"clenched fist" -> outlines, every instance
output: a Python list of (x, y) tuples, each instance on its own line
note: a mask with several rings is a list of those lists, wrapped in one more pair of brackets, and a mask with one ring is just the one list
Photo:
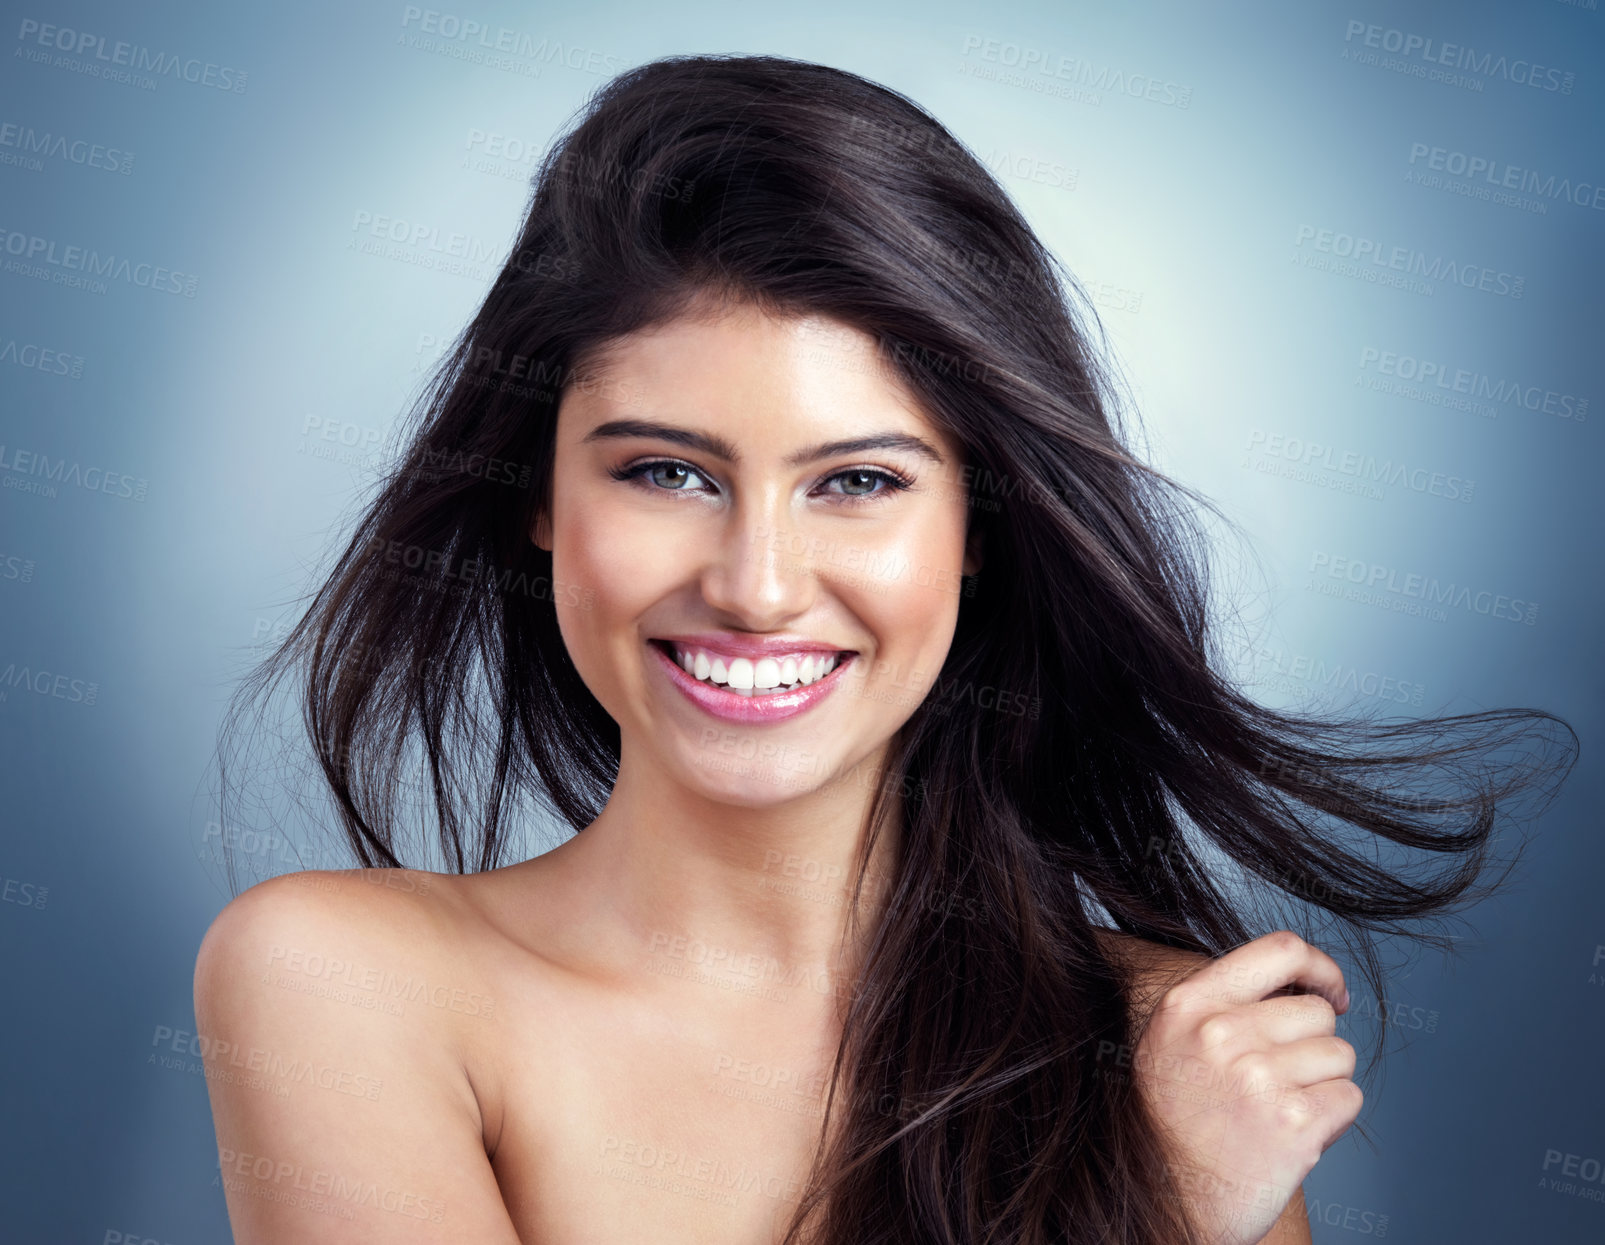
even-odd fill
[(1341, 970), (1333, 959), (1287, 930), (1267, 934), (1204, 964), (1162, 993), (1133, 1058), (1139, 1089), (1169, 1140), (1174, 1171), (1192, 1217), (1214, 1245), (1250, 1245), (1263, 1240), (1320, 1156), (1356, 1119), (1364, 1096), (1353, 1080), (1355, 1048), (1335, 1034), (1336, 1016), (1350, 1005)]

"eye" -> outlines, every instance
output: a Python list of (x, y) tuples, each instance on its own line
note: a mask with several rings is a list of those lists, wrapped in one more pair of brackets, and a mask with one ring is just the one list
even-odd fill
[(654, 491), (665, 491), (686, 492), (695, 491), (686, 485), (687, 479), (702, 480), (700, 473), (686, 463), (675, 460), (653, 460), (618, 469), (610, 469), (609, 474), (615, 479), (623, 481), (636, 481), (646, 476), (654, 482), (639, 486)]
[[(693, 480), (706, 484), (706, 478), (695, 468), (681, 460), (649, 460), (621, 468), (609, 468), (609, 475), (616, 480), (631, 482), (648, 491), (692, 493), (702, 491), (688, 483)], [(846, 481), (848, 486), (835, 494), (846, 504), (856, 505), (911, 488), (912, 482), (893, 472), (875, 468), (854, 468), (833, 473), (825, 482)], [(878, 481), (884, 487), (874, 488)]]
[[(852, 481), (854, 487), (845, 491), (842, 495), (853, 501), (872, 499), (908, 489), (910, 482), (895, 474), (884, 470), (868, 468), (855, 468), (838, 472), (827, 478), (827, 482), (837, 480)], [(884, 483), (885, 487), (878, 489), (871, 488), (878, 481)], [(862, 491), (855, 491), (860, 484), (869, 485)]]

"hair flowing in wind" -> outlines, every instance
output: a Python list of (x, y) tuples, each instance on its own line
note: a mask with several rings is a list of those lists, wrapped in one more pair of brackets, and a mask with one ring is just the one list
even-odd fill
[[(1491, 890), (1496, 817), (1519, 792), (1549, 792), (1575, 759), (1564, 722), (1533, 709), (1390, 721), (1273, 711), (1244, 696), (1224, 675), (1206, 610), (1207, 554), (1187, 491), (1136, 460), (1123, 444), (1111, 377), (1086, 333), (1080, 292), (977, 158), (907, 97), (836, 68), (783, 58), (706, 56), (660, 59), (611, 79), (544, 159), (513, 253), (425, 395), (414, 437), (293, 632), (245, 686), (253, 697), (298, 668), (305, 725), (360, 864), (397, 867), (411, 828), (398, 817), (399, 774), (411, 747), (423, 758), (438, 845), (458, 873), (503, 865), (509, 812), (535, 802), (580, 832), (605, 805), (619, 766), (620, 733), (569, 661), (557, 623), (551, 559), (527, 534), (549, 491), (558, 400), (615, 338), (666, 321), (711, 294), (783, 314), (827, 315), (863, 331), (965, 453), (986, 560), (937, 683), (898, 734), (870, 819), (878, 830), (895, 796), (903, 828), (890, 895), (851, 993), (828, 1105), (829, 1130), (787, 1240), (856, 1245), (1196, 1242), (1182, 1185), (1130, 1078), (1106, 1053), (1134, 1047), (1143, 1025), (1127, 1011), (1128, 974), (1093, 933), (1100, 925), (1214, 956), (1283, 925), (1353, 955), (1377, 999), (1386, 998), (1379, 947), (1390, 935), (1449, 946), (1423, 927)], [(975, 709), (974, 688), (1004, 689), (1041, 706), (1032, 714)]]

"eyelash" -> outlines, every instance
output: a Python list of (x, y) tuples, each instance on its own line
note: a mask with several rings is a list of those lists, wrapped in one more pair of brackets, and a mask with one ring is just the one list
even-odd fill
[[(832, 473), (826, 480), (830, 480), (847, 475), (867, 475), (885, 482), (885, 487), (868, 494), (838, 494), (845, 504), (853, 505), (873, 501), (911, 488), (913, 482), (896, 473), (880, 468), (858, 467)], [(617, 480), (637, 483), (637, 487), (660, 493), (688, 493), (693, 490), (658, 488), (649, 483), (640, 483), (640, 479), (658, 466), (679, 466), (700, 477), (706, 478), (705, 474), (687, 462), (671, 459), (659, 459), (646, 461), (622, 468), (609, 468), (609, 475)]]

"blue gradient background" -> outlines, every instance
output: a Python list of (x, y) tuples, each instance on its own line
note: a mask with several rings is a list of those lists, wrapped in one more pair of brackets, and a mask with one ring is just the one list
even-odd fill
[[(398, 4), (7, 8), (0, 120), (20, 127), (0, 148), (4, 246), (37, 236), (195, 275), (193, 298), (114, 281), (100, 294), (0, 271), (4, 461), (26, 450), (146, 480), (142, 502), (63, 484), (54, 497), (17, 489), (27, 470), (0, 473), (0, 670), (67, 675), (60, 694), (0, 686), (4, 1129), (0, 1147), (0, 1238), (29, 1242), (152, 1238), (168, 1245), (229, 1239), (204, 1079), (150, 1063), (162, 1027), (192, 1031), (191, 972), (200, 936), (227, 897), (207, 861), (207, 773), (225, 700), (255, 646), (275, 632), (372, 480), (372, 462), (435, 354), (472, 314), (519, 222), (530, 164), (488, 157), (472, 132), (499, 133), (541, 149), (612, 70), (678, 51), (781, 52), (853, 70), (910, 94), (992, 165), (1048, 245), (1091, 285), (1157, 463), (1219, 502), (1253, 541), (1252, 577), (1224, 556), (1221, 579), (1265, 619), (1242, 669), (1275, 704), (1333, 689), (1303, 676), (1314, 661), (1420, 688), (1420, 704), (1360, 703), (1417, 713), (1527, 704), (1564, 715), (1583, 737), (1583, 761), (1543, 820), (1516, 884), (1474, 911), (1458, 962), (1424, 957), (1400, 986), (1414, 1030), (1365, 1106), (1378, 1149), (1345, 1137), (1307, 1179), (1315, 1240), (1575, 1244), (1605, 1240), (1605, 1202), (1540, 1187), (1549, 1150), (1604, 1161), (1605, 841), (1593, 747), (1599, 736), (1605, 210), (1556, 199), (1537, 212), (1410, 181), (1412, 144), (1446, 148), (1590, 185), (1605, 179), (1605, 19), (1591, 7), (1558, 3), (1091, 4), (818, 2), (785, 16), (731, 4), (530, 6), (476, 2), (452, 15), (526, 33), (563, 55), (503, 70), (409, 45), (421, 26)], [(163, 77), (152, 91), (28, 59), (27, 18), (245, 72), (238, 93)], [(1522, 277), (1519, 300), (1439, 281), (1424, 295), (1313, 267), (1307, 226)], [(1488, 401), (1492, 416), (1368, 387), (1367, 350), (1429, 360), (1590, 402), (1584, 419)], [(1568, 93), (1482, 75), (1480, 91), (1369, 63), (1356, 21), (1573, 73)], [(1446, 606), (1440, 619), (1314, 591), (1339, 559), (1536, 603), (1530, 622)], [(456, 275), (359, 251), (361, 211), (470, 235), (494, 256), (479, 274)], [(1185, 108), (1107, 90), (1067, 99), (996, 77), (1014, 48), (1188, 88)], [(1375, 496), (1336, 488), (1354, 477), (1267, 451), (1277, 436), (1315, 445), (1475, 482), (1469, 502), (1393, 484)], [(126, 175), (46, 155), (32, 166), (14, 134), (30, 129), (134, 153)], [(77, 378), (17, 364), (30, 343), (81, 361)]]

